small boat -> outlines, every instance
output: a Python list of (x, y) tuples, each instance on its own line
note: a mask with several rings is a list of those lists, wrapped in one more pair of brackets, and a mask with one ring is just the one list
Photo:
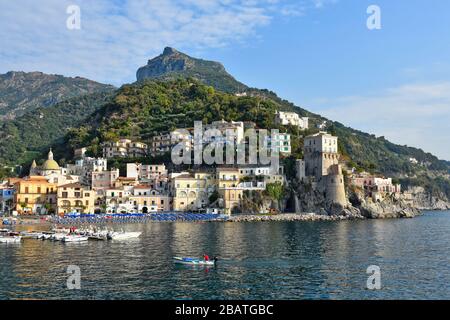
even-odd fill
[(110, 232), (107, 234), (107, 238), (111, 240), (124, 240), (137, 238), (143, 233), (141, 232)]
[(43, 233), (38, 231), (34, 231), (28, 232), (25, 231), (20, 233), (20, 235), (25, 239), (41, 239), (43, 235)]
[(52, 235), (49, 239), (53, 241), (63, 241), (61, 240), (69, 234), (67, 233), (56, 233)]
[(108, 238), (108, 232), (106, 231), (102, 231), (98, 232), (95, 232), (91, 233), (88, 235), (89, 239), (96, 240), (107, 240)]
[(22, 239), (22, 236), (21, 236), (16, 233), (9, 232), (9, 233), (2, 232), (0, 235), (0, 243), (20, 243)]
[(41, 235), (40, 239), (45, 240), (50, 240), (55, 233), (53, 232), (42, 232), (42, 237)]
[(66, 243), (69, 242), (83, 242), (88, 241), (88, 236), (74, 235), (67, 235), (61, 239), (61, 241)]
[(216, 265), (217, 259), (211, 260), (207, 261), (202, 259), (185, 257), (173, 257), (174, 263), (178, 264), (193, 265), (208, 266), (212, 266)]

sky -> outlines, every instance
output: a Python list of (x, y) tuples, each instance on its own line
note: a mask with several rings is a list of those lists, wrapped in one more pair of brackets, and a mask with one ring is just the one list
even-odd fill
[[(11, 71), (39, 71), (70, 76), (80, 76), (117, 86), (135, 81), (136, 70), (150, 59), (161, 53), (164, 47), (171, 46), (192, 56), (222, 62), (228, 71), (240, 81), (252, 87), (266, 88), (304, 108), (357, 129), (385, 137), (393, 142), (421, 148), (443, 159), (450, 160), (450, 4), (448, 0), (240, 0), (39, 0), (0, 0), (0, 73)], [(366, 22), (372, 15), (367, 8), (375, 4), (380, 10), (380, 29), (369, 29)], [(71, 9), (74, 4), (80, 8), (79, 20)], [(73, 16), (81, 28), (68, 27), (67, 22), (73, 22)]]

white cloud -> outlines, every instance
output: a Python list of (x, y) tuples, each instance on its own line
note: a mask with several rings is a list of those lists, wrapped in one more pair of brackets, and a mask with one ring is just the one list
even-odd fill
[[(150, 58), (160, 53), (162, 48), (167, 45), (182, 49), (191, 48), (198, 49), (224, 46), (256, 36), (259, 28), (266, 26), (278, 15), (299, 15), (299, 1), (289, 0), (119, 0), (112, 1), (104, 0), (39, 0), (19, 0), (15, 1), (1, 1), (0, 6), (0, 73), (11, 70), (40, 71), (74, 76), (78, 75), (104, 82), (118, 84), (135, 80), (135, 71)], [(67, 30), (66, 25), (67, 16), (66, 8), (73, 3), (81, 7), (81, 30)], [(304, 0), (312, 5), (315, 0)]]
[(359, 96), (342, 97), (335, 99), (324, 99), (317, 101), (315, 105), (320, 108), (320, 113), (329, 118), (343, 123), (357, 129), (383, 136), (396, 143), (419, 147), (444, 159), (450, 160), (450, 82), (439, 82), (441, 83), (410, 84), (388, 89), (378, 94)]

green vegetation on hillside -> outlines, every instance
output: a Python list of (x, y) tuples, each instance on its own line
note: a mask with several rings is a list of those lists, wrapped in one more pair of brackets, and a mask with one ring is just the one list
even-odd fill
[(112, 91), (114, 87), (79, 77), (72, 78), (59, 75), (51, 75), (38, 72), (9, 72), (5, 74), (0, 74), (0, 119), (13, 119), (35, 109), (43, 107), (49, 107), (57, 103), (67, 99), (83, 95), (99, 92)]
[(93, 112), (108, 101), (111, 97), (112, 93), (96, 93), (70, 99), (59, 103), (50, 107), (41, 107), (25, 114), (13, 120), (7, 121), (0, 125), (0, 163), (14, 165), (18, 164), (27, 165), (31, 162), (33, 158), (39, 158), (48, 152), (48, 148), (54, 144), (63, 143), (62, 138), (69, 132), (71, 128), (77, 128), (85, 122), (90, 117)]

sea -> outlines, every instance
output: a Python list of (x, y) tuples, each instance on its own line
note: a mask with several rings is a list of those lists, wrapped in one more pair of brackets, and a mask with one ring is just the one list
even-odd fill
[[(18, 244), (0, 244), (0, 299), (239, 299), (287, 299), (291, 300), (314, 299), (450, 299), (450, 211), (436, 211), (411, 219), (304, 222), (241, 222), (237, 223), (211, 222), (150, 222), (139, 224), (109, 225), (112, 229), (143, 232), (138, 239), (123, 241), (91, 241), (84, 243), (66, 243), (27, 239)], [(205, 267), (178, 265), (173, 262), (173, 256), (200, 257), (204, 254), (219, 258), (215, 267)], [(17, 226), (15, 230), (32, 230), (37, 226)]]

